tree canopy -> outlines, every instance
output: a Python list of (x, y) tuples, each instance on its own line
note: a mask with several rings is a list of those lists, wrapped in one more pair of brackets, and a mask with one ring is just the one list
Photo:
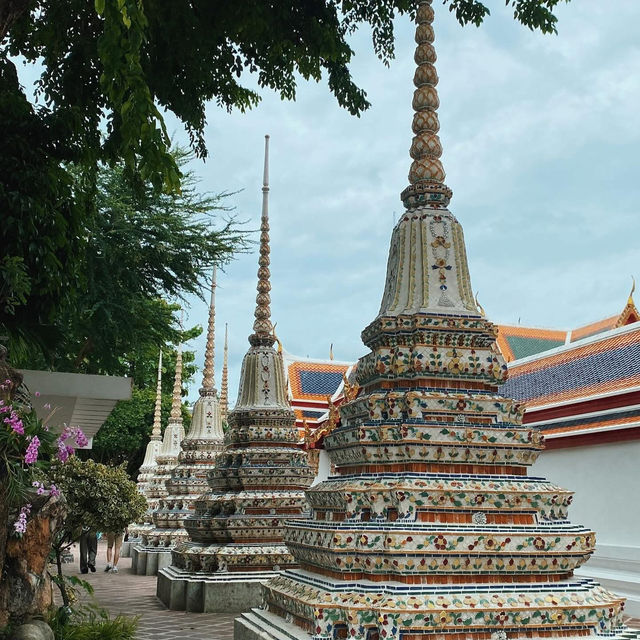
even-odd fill
[(64, 526), (66, 533), (60, 538), (77, 539), (83, 526), (88, 527), (96, 531), (109, 532), (121, 532), (131, 523), (140, 519), (146, 510), (146, 502), (144, 497), (138, 493), (135, 483), (130, 480), (123, 467), (110, 467), (91, 460), (82, 461), (72, 456), (65, 464), (54, 464), (49, 474), (49, 480), (55, 484), (65, 497), (68, 507), (68, 513)]
[[(179, 187), (180, 172), (169, 152), (169, 137), (163, 120), (163, 110), (173, 113), (184, 125), (198, 156), (206, 155), (204, 136), (207, 102), (213, 101), (223, 108), (246, 110), (258, 104), (259, 94), (246, 86), (247, 74), (256, 74), (259, 87), (274, 89), (285, 99), (295, 99), (298, 77), (319, 81), (324, 75), (339, 104), (356, 116), (369, 107), (365, 92), (353, 82), (349, 67), (354, 53), (347, 38), (360, 24), (370, 27), (376, 55), (385, 63), (394, 55), (394, 16), (415, 10), (413, 0), (309, 0), (277, 1), (175, 0), (166, 3), (155, 0), (95, 0), (95, 4), (80, 0), (6, 0), (0, 6), (0, 38), (4, 37), (3, 55), (21, 56), (29, 62), (41, 61), (44, 70), (37, 87), (44, 104), (25, 117), (50, 125), (51, 150), (90, 165), (100, 159), (111, 161), (123, 160), (128, 172), (173, 191)], [(561, 0), (506, 0), (518, 21), (532, 29), (555, 33), (557, 18), (553, 12)], [(481, 24), (490, 10), (481, 0), (443, 0), (461, 24)], [(22, 93), (10, 71), (14, 94)]]
[[(155, 378), (154, 360), (161, 345), (183, 342), (200, 334), (200, 327), (181, 332), (175, 315), (178, 305), (165, 299), (182, 299), (188, 294), (202, 295), (209, 285), (213, 264), (228, 262), (233, 252), (245, 248), (245, 237), (223, 203), (226, 195), (199, 194), (193, 173), (185, 170), (181, 192), (167, 194), (146, 185), (140, 190), (127, 180), (122, 162), (113, 166), (99, 165), (93, 199), (94, 209), (85, 213), (82, 222), (70, 233), (70, 222), (61, 211), (58, 218), (49, 218), (49, 208), (35, 214), (9, 209), (2, 223), (4, 264), (0, 264), (0, 301), (4, 298), (5, 308), (0, 316), (0, 334), (7, 334), (13, 366), (97, 374), (130, 375), (140, 387), (143, 379)], [(73, 186), (82, 182), (81, 172), (72, 167), (68, 172)], [(180, 167), (189, 159), (183, 151), (171, 152)]]

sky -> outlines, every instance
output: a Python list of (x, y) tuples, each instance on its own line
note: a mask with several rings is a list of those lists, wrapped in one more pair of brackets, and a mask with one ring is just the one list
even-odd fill
[[(473, 287), (490, 320), (499, 323), (558, 328), (572, 328), (619, 312), (626, 302), (633, 274), (640, 278), (639, 208), (640, 88), (640, 1), (576, 0), (558, 5), (558, 36), (533, 33), (515, 21), (503, 2), (487, 2), (494, 12), (480, 28), (460, 26), (442, 3), (434, 3), (443, 162), (454, 195), (449, 207), (463, 225)], [(356, 54), (351, 68), (357, 84), (366, 90), (373, 107), (358, 119), (340, 108), (325, 83), (300, 83), (296, 102), (284, 102), (275, 94), (261, 90), (262, 103), (250, 113), (228, 113), (212, 103), (207, 110), (206, 142), (211, 156), (190, 166), (207, 192), (240, 191), (228, 201), (250, 230), (259, 228), (264, 136), (270, 134), (270, 190), (272, 317), (285, 350), (300, 356), (328, 359), (331, 342), (336, 360), (353, 361), (366, 353), (359, 333), (377, 314), (383, 289), (389, 241), (395, 216), (403, 212), (399, 194), (407, 185), (412, 114), (414, 27), (406, 16), (396, 22), (396, 58), (387, 69), (374, 55), (366, 27), (351, 39)], [(235, 402), (241, 363), (254, 320), (257, 252), (239, 256), (217, 275), (216, 380), (219, 384), (225, 322), (229, 325), (230, 403)], [(207, 304), (193, 298), (185, 322), (206, 326)], [(179, 122), (169, 116), (166, 122), (177, 143), (188, 141)], [(202, 367), (205, 334), (186, 345), (197, 352), (197, 363)], [(189, 398), (194, 401), (201, 381), (199, 372), (190, 387)]]

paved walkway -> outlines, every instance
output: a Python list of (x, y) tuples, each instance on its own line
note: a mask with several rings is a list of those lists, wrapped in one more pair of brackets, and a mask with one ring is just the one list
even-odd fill
[[(132, 616), (140, 615), (137, 640), (233, 640), (233, 621), (237, 614), (206, 614), (169, 611), (156, 597), (156, 576), (137, 576), (131, 572), (131, 558), (122, 558), (119, 563), (119, 572), (115, 574), (103, 572), (106, 562), (106, 546), (103, 542), (98, 549), (97, 572), (82, 576), (93, 586), (95, 599), (100, 606), (108, 610), (113, 616), (120, 613)], [(75, 575), (79, 575), (77, 559), (78, 553), (77, 548), (73, 550), (77, 561), (74, 565), (65, 565), (65, 572)], [(634, 628), (640, 628), (640, 619), (628, 619), (627, 624)]]
[(131, 558), (124, 558), (120, 560), (117, 574), (105, 573), (106, 557), (106, 545), (100, 544), (98, 549), (97, 572), (79, 575), (77, 547), (74, 551), (75, 564), (65, 565), (65, 572), (85, 579), (93, 586), (95, 599), (100, 606), (108, 610), (112, 615), (121, 614), (132, 616), (141, 616), (137, 636), (137, 640), (233, 640), (233, 620), (239, 614), (207, 614), (170, 611), (156, 598), (156, 576), (139, 576), (131, 573)]

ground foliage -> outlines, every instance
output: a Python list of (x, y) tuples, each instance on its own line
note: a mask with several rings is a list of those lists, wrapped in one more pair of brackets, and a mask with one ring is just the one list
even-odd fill
[(73, 611), (69, 617), (59, 614), (51, 616), (49, 623), (54, 633), (55, 640), (134, 640), (138, 624), (138, 617), (131, 617), (120, 615), (111, 617), (107, 611), (98, 607), (86, 605), (81, 607), (74, 607)]

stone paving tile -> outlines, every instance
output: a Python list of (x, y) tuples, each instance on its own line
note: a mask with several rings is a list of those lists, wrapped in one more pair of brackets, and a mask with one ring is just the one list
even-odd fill
[(233, 640), (233, 621), (237, 614), (204, 614), (170, 611), (156, 598), (156, 576), (137, 576), (131, 572), (131, 558), (120, 559), (118, 574), (105, 573), (106, 557), (106, 546), (99, 543), (96, 573), (80, 575), (77, 561), (78, 553), (77, 548), (73, 551), (76, 558), (75, 564), (65, 565), (65, 573), (78, 576), (86, 580), (94, 587), (94, 601), (114, 615), (121, 613), (132, 616), (141, 616), (136, 640)]

